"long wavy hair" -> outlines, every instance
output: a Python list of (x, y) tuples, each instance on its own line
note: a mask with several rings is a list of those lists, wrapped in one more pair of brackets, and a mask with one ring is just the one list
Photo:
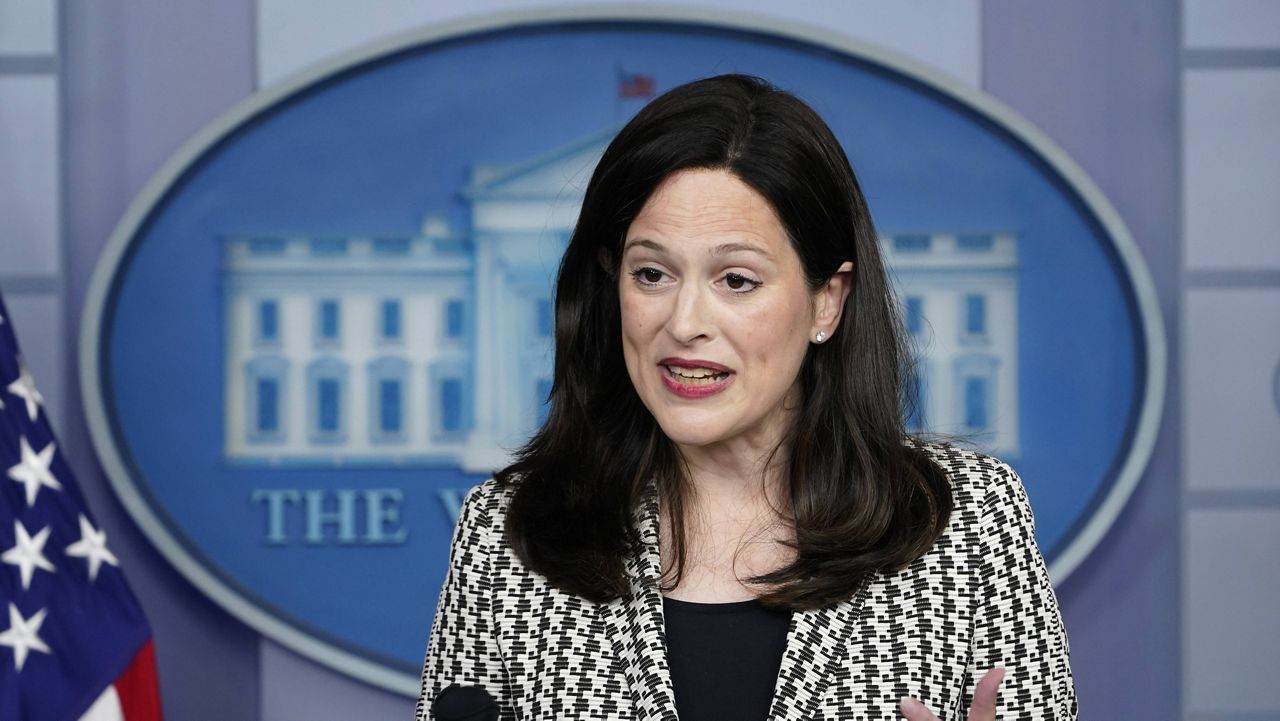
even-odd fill
[(682, 458), (630, 385), (622, 350), (618, 283), (622, 244), (629, 225), (663, 179), (683, 169), (719, 169), (732, 174), (769, 201), (799, 258), (810, 289), (821, 289), (844, 261), (853, 261), (852, 284), (838, 327), (828, 342), (810, 346), (801, 370), (802, 405), (782, 446), (789, 504), (782, 519), (794, 527), (793, 561), (775, 571), (745, 580), (759, 586), (764, 603), (796, 609), (820, 608), (851, 597), (871, 573), (904, 567), (927, 551), (945, 527), (953, 502), (945, 474), (904, 431), (904, 410), (911, 401), (906, 337), (869, 213), (848, 159), (830, 129), (807, 104), (757, 78), (728, 74), (679, 86), (650, 102), (615, 136), (593, 172), (576, 226), (560, 266), (556, 288), (554, 376), (546, 422), (497, 478), (515, 488), (507, 516), (507, 538), (522, 561), (562, 590), (602, 603), (630, 593), (624, 560), (639, 548), (632, 517), (653, 482), (667, 512), (673, 555), (660, 582), (665, 589), (678, 585), (687, 558), (685, 507), (691, 490)]

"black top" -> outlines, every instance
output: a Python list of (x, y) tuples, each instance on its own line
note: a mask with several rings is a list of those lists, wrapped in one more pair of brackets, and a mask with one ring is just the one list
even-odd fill
[(791, 615), (790, 611), (769, 609), (756, 600), (732, 603), (695, 603), (664, 598), (666, 646), (678, 717), (683, 721), (763, 720), (767, 718), (784, 652)]

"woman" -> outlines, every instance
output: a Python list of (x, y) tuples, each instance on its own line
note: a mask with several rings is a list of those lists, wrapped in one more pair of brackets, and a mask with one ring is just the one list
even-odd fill
[(803, 102), (752, 77), (721, 76), (678, 87), (650, 103), (614, 138), (595, 170), (557, 281), (555, 374), (548, 419), (513, 464), (466, 496), (426, 656), (419, 719), (443, 687), (481, 685), (496, 699), (504, 718), (700, 719), (1076, 718), (1064, 633), (1020, 481), (1006, 465), (971, 452), (909, 439), (903, 427), (907, 349), (867, 208), (846, 157), (825, 123)]

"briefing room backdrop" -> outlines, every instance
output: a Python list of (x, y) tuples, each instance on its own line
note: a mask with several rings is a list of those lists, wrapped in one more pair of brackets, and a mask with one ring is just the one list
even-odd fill
[[(830, 0), (781, 4), (752, 0), (703, 0), (681, 4), (680, 13), (702, 9), (710, 18), (746, 13), (882, 46), (960, 84), (987, 93), (1039, 128), (1083, 169), (1118, 211), (1151, 273), (1169, 346), (1163, 415), (1142, 480), (1097, 548), (1058, 586), (1084, 718), (1280, 720), (1280, 623), (1273, 611), (1280, 597), (1280, 364), (1280, 156), (1280, 4), (1266, 0), (1080, 0), (1067, 4), (1012, 0)], [(108, 238), (133, 199), (177, 148), (230, 107), (296, 72), (396, 34), (501, 12), (573, 7), (530, 0), (419, 1), (239, 0), (213, 2), (0, 0), (0, 287), (64, 448), (153, 626), (165, 706), (170, 719), (388, 719), (409, 717), (412, 700), (341, 675), (261, 636), (196, 590), (150, 543), (117, 499), (93, 452), (78, 380), (79, 331), (89, 282)]]

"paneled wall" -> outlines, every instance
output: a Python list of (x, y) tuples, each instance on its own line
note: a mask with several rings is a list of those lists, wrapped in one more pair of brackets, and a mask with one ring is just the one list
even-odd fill
[[(1280, 4), (1272, 0), (1080, 0), (1070, 3), (1029, 3), (1016, 0), (828, 0), (781, 4), (757, 0), (702, 0), (687, 4), (714, 12), (748, 12), (825, 29), (889, 48), (992, 94), (1046, 132), (1078, 162), (1117, 207), (1151, 268), (1171, 340), (1169, 403), (1148, 471), (1115, 527), (1059, 591), (1071, 640), (1083, 718), (1280, 720), (1280, 620), (1280, 471), (1280, 144)], [(217, 2), (0, 0), (0, 283), (28, 358), (79, 479), (154, 626), (167, 714), (171, 719), (366, 720), (409, 718), (413, 702), (350, 681), (259, 638), (193, 589), (155, 552), (123, 511), (97, 466), (80, 412), (76, 375), (77, 336), (84, 291), (100, 250), (129, 202), (182, 141), (252, 92), (354, 47), (428, 24), (553, 4), (542, 0), (366, 0), (228, 0)]]
[(64, 357), (60, 345), (65, 334), (62, 297), (61, 188), (59, 46), (56, 5), (52, 3), (0, 0), (0, 288), (16, 325), (23, 329), (23, 348), (27, 365), (40, 381), (40, 389), (56, 425), (64, 415)]
[(1280, 193), (1280, 4), (1263, 0), (1186, 0), (1184, 11), (1181, 88), (1183, 237), (1184, 420), (1182, 425), (1184, 718), (1191, 719), (1280, 719), (1280, 645), (1280, 619), (1275, 612), (1280, 600), (1280, 464)]

